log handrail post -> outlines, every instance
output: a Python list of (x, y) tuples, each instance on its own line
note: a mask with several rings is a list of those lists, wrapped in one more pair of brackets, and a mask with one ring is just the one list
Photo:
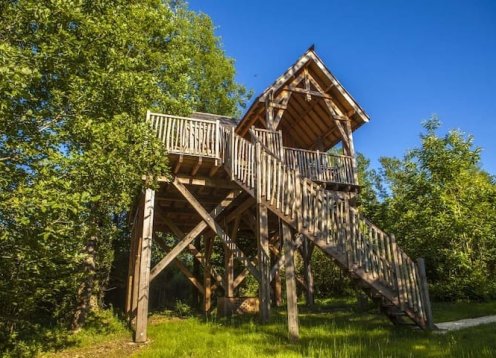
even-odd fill
[(255, 178), (256, 182), (255, 188), (256, 200), (257, 204), (260, 204), (261, 202), (262, 187), (261, 182), (262, 173), (261, 172), (262, 165), (261, 164), (261, 146), (260, 142), (257, 141), (255, 147), (255, 153), (256, 155), (254, 164), (255, 168), (256, 176)]
[(220, 137), (221, 139), (220, 132), (220, 121), (218, 120), (216, 120), (215, 125), (215, 157), (220, 159)]
[(436, 328), (433, 321), (431, 305), (430, 301), (429, 292), (426, 274), (425, 266), (425, 262), (423, 258), (418, 258), (417, 261), (418, 269), (420, 278), (421, 296), (422, 298), (424, 311), (426, 319), (427, 327), (431, 330)]

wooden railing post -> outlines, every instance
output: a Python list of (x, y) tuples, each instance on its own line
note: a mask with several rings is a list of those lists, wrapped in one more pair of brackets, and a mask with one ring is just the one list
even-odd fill
[(220, 159), (220, 137), (221, 139), (220, 132), (220, 121), (218, 120), (216, 120), (215, 125), (215, 157)]
[(262, 165), (261, 160), (261, 146), (260, 142), (257, 141), (255, 147), (255, 163), (254, 161), (256, 176), (255, 180), (256, 180), (255, 188), (256, 200), (257, 204), (261, 204), (261, 191), (262, 193), (261, 179), (262, 175), (261, 170)]
[(236, 154), (237, 156), (237, 153), (235, 153), (235, 128), (231, 126), (230, 131), (229, 145), (230, 149), (229, 158), (229, 166), (230, 170), (231, 180), (234, 180), (234, 159)]
[(417, 258), (417, 262), (420, 279), (421, 294), (423, 303), (423, 307), (425, 312), (426, 321), (428, 329), (433, 330), (435, 326), (433, 321), (429, 293), (427, 280), (425, 268), (425, 262), (423, 258)]
[(396, 286), (398, 293), (398, 299), (400, 304), (400, 308), (404, 311), (405, 306), (403, 290), (404, 290), (402, 277), (400, 263), (399, 253), (394, 235), (391, 235), (391, 246), (393, 257), (393, 263), (395, 272), (396, 280)]

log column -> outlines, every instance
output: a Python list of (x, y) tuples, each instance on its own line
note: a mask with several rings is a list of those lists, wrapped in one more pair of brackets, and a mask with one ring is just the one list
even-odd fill
[(208, 238), (204, 238), (205, 242), (204, 243), (205, 265), (204, 270), (204, 281), (203, 285), (204, 289), (203, 302), (203, 310), (206, 316), (210, 312), (212, 303), (211, 298), (212, 294), (211, 273), (210, 275), (211, 265), (210, 260), (212, 252), (213, 246), (213, 237)]
[(270, 254), (269, 249), (268, 226), (267, 208), (261, 204), (257, 204), (257, 235), (258, 257), (258, 263), (260, 275), (259, 288), (259, 297), (261, 321), (264, 323), (268, 322), (270, 315)]
[(148, 309), (149, 295), (150, 273), (151, 252), (153, 232), (154, 206), (155, 202), (155, 192), (151, 189), (146, 189), (145, 194), (145, 198), (143, 207), (142, 226), (142, 232), (139, 238), (139, 247), (138, 252), (140, 252), (139, 277), (139, 282), (137, 295), (136, 316), (136, 327), (134, 340), (138, 343), (146, 342), (147, 338), (147, 327)]
[(284, 252), (284, 257), (286, 281), (287, 310), (288, 322), (288, 333), (290, 341), (295, 341), (299, 339), (299, 331), (298, 314), (297, 301), (296, 282), (294, 260), (294, 244), (292, 238), (291, 228), (284, 222), (282, 224), (282, 232)]
[(301, 252), (303, 260), (304, 278), (306, 289), (306, 304), (310, 307), (314, 305), (314, 282), (312, 270), (311, 259), (313, 252), (314, 247), (307, 238), (304, 238), (301, 248)]

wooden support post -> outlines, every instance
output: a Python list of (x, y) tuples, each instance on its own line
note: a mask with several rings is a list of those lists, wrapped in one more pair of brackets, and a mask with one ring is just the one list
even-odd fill
[(145, 196), (142, 234), (140, 238), (142, 242), (141, 247), (140, 276), (137, 305), (136, 322), (136, 328), (134, 340), (139, 343), (147, 341), (147, 323), (148, 313), (150, 264), (151, 260), (151, 249), (153, 233), (154, 204), (155, 200), (155, 192), (151, 189), (146, 189)]
[[(282, 304), (282, 288), (280, 272), (278, 266), (272, 276), (271, 274), (272, 282), (271, 280), (273, 293), (272, 300), (272, 304), (277, 307), (280, 307)], [(277, 235), (276, 240), (274, 244), (279, 255), (282, 255), (281, 250), (281, 239), (280, 235)], [(273, 268), (278, 262), (278, 257), (276, 253), (271, 252), (271, 264)], [(271, 271), (272, 274), (272, 268)]]
[(357, 166), (353, 141), (353, 137), (351, 125), (351, 120), (348, 119), (346, 122), (346, 130), (348, 138), (347, 153), (344, 154), (351, 156), (353, 172), (353, 176), (354, 184), (358, 186), (358, 171)]
[[(225, 273), (224, 282), (225, 292), (225, 296), (230, 298), (234, 297), (234, 257), (233, 252), (231, 252), (226, 244), (224, 244), (224, 255)], [(231, 234), (231, 238), (235, 243), (237, 236), (237, 234), (240, 222), (240, 216), (237, 216), (233, 224)]]
[(261, 204), (257, 204), (257, 233), (258, 259), (258, 263), (260, 275), (259, 286), (259, 297), (261, 321), (264, 323), (268, 322), (270, 314), (270, 254), (269, 249), (268, 226), (267, 208)]
[(286, 286), (286, 291), (288, 323), (288, 332), (290, 341), (295, 341), (299, 339), (299, 333), (298, 312), (297, 303), (296, 282), (294, 262), (294, 247), (292, 237), (291, 229), (284, 221), (282, 224), (282, 230), (285, 264)]
[[(138, 252), (139, 246), (139, 242), (138, 238), (141, 234), (142, 225), (140, 220), (141, 220), (143, 200), (143, 194), (139, 200), (135, 211), (134, 212), (132, 224), (130, 249), (128, 273), (125, 310), (127, 317), (131, 323), (135, 315), (135, 307), (133, 307), (133, 301), (136, 301), (136, 295), (134, 295), (136, 272), (139, 274), (140, 257), (142, 256)], [(136, 283), (138, 283), (137, 279)]]
[(213, 246), (214, 236), (209, 238), (204, 238), (204, 251), (205, 259), (204, 278), (203, 289), (204, 287), (203, 304), (203, 310), (205, 315), (208, 315), (211, 309), (212, 301), (211, 302), (212, 292), (211, 276), (210, 271), (211, 265), (210, 260), (212, 252)]
[[(200, 310), (201, 303), (199, 291), (197, 289), (193, 288), (192, 296), (193, 306), (199, 310)], [(198, 259), (193, 261), (193, 275), (196, 277), (200, 277), (200, 267), (201, 261)], [(194, 243), (195, 248), (199, 247), (200, 245), (200, 237), (195, 238), (195, 245)], [(204, 289), (203, 288), (202, 295), (204, 291)]]
[(304, 278), (306, 289), (306, 305), (310, 307), (314, 305), (314, 282), (311, 263), (311, 259), (313, 252), (314, 247), (307, 238), (304, 238), (302, 248), (301, 246), (301, 251), (303, 259)]
[(137, 232), (135, 233), (136, 239), (136, 244), (134, 260), (132, 287), (131, 298), (131, 308), (130, 317), (131, 319), (130, 324), (132, 329), (136, 332), (136, 320), (138, 301), (140, 274), (141, 256), (142, 244), (141, 235), (143, 227), (143, 208), (141, 205), (138, 210), (141, 210), (139, 218), (137, 222)]
[(425, 262), (423, 258), (418, 258), (417, 260), (418, 270), (420, 278), (420, 283), (423, 305), (426, 319), (427, 327), (431, 330), (436, 328), (433, 321), (429, 292), (426, 273), (425, 266)]

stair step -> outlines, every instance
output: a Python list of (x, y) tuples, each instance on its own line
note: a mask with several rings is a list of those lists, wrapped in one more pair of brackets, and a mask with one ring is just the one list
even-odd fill
[(402, 316), (406, 316), (406, 313), (402, 311), (388, 311), (387, 314), (393, 316), (399, 317)]

